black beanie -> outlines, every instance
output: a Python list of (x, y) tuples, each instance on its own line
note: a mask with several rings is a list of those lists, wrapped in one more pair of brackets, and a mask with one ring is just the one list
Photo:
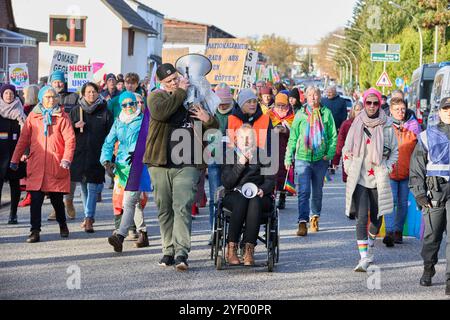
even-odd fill
[(159, 80), (161, 81), (168, 77), (169, 76), (175, 73), (177, 73), (177, 71), (173, 65), (169, 63), (165, 63), (165, 64), (160, 65), (157, 69), (156, 73)]
[(295, 88), (291, 90), (289, 94), (289, 97), (292, 97), (297, 99), (297, 101), (300, 101), (300, 96), (299, 92), (297, 88)]

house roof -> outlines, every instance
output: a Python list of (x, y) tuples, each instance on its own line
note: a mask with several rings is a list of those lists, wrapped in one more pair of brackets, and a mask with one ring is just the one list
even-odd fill
[(120, 18), (132, 28), (150, 34), (155, 35), (160, 34), (151, 26), (138, 14), (123, 0), (101, 0), (107, 6)]
[(29, 37), (36, 39), (37, 42), (48, 42), (48, 33), (31, 30), (22, 28), (16, 28), (17, 32)]
[(139, 1), (133, 0), (129, 0), (137, 4), (139, 8), (143, 9), (143, 10), (153, 14), (159, 16), (163, 18), (164, 16), (163, 14), (151, 8)]
[(206, 27), (217, 30), (218, 31), (231, 38), (235, 38), (236, 37), (223, 30), (219, 28), (214, 25), (200, 23), (187, 21), (177, 19), (165, 18), (165, 23), (176, 23), (189, 24), (195, 26), (199, 26)]

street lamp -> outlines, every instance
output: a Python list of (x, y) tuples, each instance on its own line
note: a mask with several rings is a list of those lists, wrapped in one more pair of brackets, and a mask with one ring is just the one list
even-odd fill
[(345, 71), (346, 73), (347, 71), (342, 63), (342, 61), (339, 61), (336, 57), (327, 55), (326, 57), (328, 61), (333, 62), (335, 62), (340, 68), (339, 67), (340, 78), (340, 82), (342, 85), (345, 81), (345, 77), (344, 79), (342, 78), (346, 76), (345, 75)]
[(342, 56), (348, 60), (350, 64), (350, 82), (352, 85), (353, 77), (353, 66), (352, 61), (349, 56), (344, 53), (332, 48), (328, 48), (329, 52), (336, 54), (338, 53), (342, 54)]
[(347, 40), (351, 42), (356, 43), (362, 50), (363, 48), (363, 47), (359, 42), (355, 40), (339, 34), (333, 34), (334, 37), (344, 40)]
[(420, 66), (422, 66), (423, 62), (423, 38), (421, 29), (417, 21), (417, 20), (410, 12), (400, 5), (392, 1), (389, 1), (389, 4), (394, 7), (403, 11), (404, 11), (411, 17), (417, 28), (419, 33), (420, 45)]
[(335, 44), (330, 43), (329, 46), (334, 47), (332, 48), (342, 49), (348, 51), (353, 57), (355, 61), (356, 67), (356, 84), (358, 87), (359, 83), (359, 65), (358, 60), (355, 54), (350, 49), (343, 47), (340, 46)]
[(348, 78), (349, 80), (349, 71), (350, 69), (346, 59), (342, 58), (340, 61), (336, 56), (335, 53), (333, 53), (327, 52), (327, 58), (330, 58), (334, 60), (339, 63), (340, 62), (344, 62), (345, 66), (345, 82)]

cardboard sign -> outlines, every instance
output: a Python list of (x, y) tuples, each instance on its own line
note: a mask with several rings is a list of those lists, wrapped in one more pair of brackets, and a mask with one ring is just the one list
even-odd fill
[(245, 64), (243, 73), (243, 77), (241, 87), (241, 89), (250, 88), (252, 87), (253, 83), (257, 82), (256, 81), (256, 68), (258, 60), (258, 52), (256, 51), (248, 50)]
[(78, 60), (78, 55), (60, 51), (56, 50), (54, 52), (50, 70), (50, 75), (55, 71), (59, 70), (64, 71), (67, 80), (67, 74), (68, 66), (71, 64), (77, 64)]
[(215, 85), (220, 83), (224, 83), (231, 87), (237, 88), (241, 86), (243, 77), (244, 68), (247, 56), (248, 48), (248, 41), (245, 39), (215, 39), (211, 38), (209, 41), (205, 55), (209, 58), (212, 63), (212, 71), (207, 75), (207, 79), (211, 84)]
[(173, 65), (175, 65), (176, 61), (181, 57), (185, 55), (189, 54), (189, 48), (185, 47), (187, 48), (163, 48), (162, 55), (162, 62), (165, 63), (169, 63)]
[(19, 64), (10, 64), (9, 67), (9, 82), (13, 85), (14, 85), (17, 90), (22, 90), (27, 86), (29, 85), (29, 73), (28, 68), (26, 63), (21, 63)]
[(93, 81), (93, 65), (72, 65), (72, 64), (68, 66), (68, 92), (79, 92), (85, 83)]

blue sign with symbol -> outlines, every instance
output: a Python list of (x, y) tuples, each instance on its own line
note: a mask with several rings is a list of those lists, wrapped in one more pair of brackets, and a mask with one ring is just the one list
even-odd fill
[(397, 87), (401, 87), (404, 83), (404, 80), (401, 78), (397, 78), (395, 82)]

